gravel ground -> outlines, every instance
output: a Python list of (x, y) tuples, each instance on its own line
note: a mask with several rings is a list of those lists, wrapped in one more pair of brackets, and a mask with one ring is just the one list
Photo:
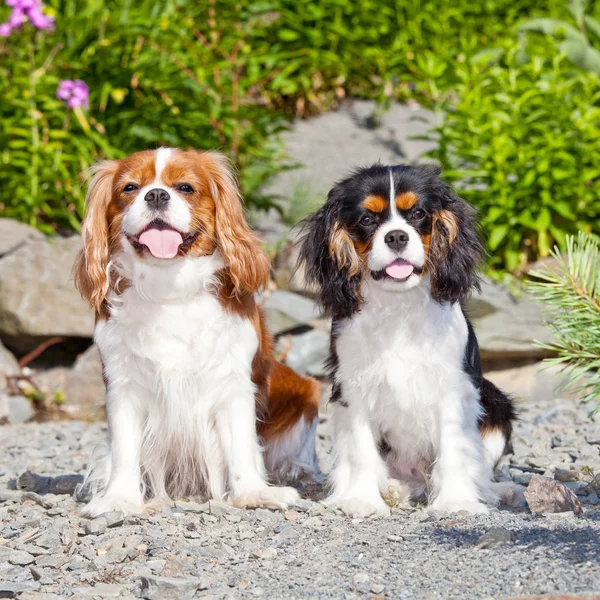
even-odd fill
[[(222, 598), (391, 598), (414, 599), (444, 598), (495, 599), (550, 593), (580, 593), (600, 591), (600, 508), (594, 487), (589, 484), (591, 470), (600, 471), (600, 428), (587, 419), (585, 408), (564, 400), (523, 406), (514, 441), (514, 454), (503, 459), (501, 473), (525, 484), (534, 471), (552, 476), (556, 467), (569, 467), (576, 481), (568, 483), (583, 504), (584, 514), (533, 515), (526, 510), (494, 510), (488, 515), (441, 515), (418, 510), (395, 510), (389, 519), (350, 520), (310, 500), (285, 513), (266, 510), (239, 510), (218, 503), (202, 504), (180, 502), (158, 514), (123, 519), (116, 513), (89, 522), (78, 517), (76, 503), (71, 496), (14, 491), (14, 479), (27, 470), (52, 477), (82, 473), (95, 443), (106, 434), (105, 425), (66, 422), (0, 427), (0, 597), (18, 597), (28, 600), (69, 596), (77, 598), (145, 597), (163, 600), (199, 597)], [(330, 425), (324, 412), (319, 434), (319, 453), (326, 471), (329, 463)]]

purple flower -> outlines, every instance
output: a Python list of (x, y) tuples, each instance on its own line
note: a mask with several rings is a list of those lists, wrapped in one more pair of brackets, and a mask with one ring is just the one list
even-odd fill
[(20, 27), (26, 20), (25, 14), (19, 7), (15, 7), (11, 13), (9, 17), (8, 22), (13, 29)]
[[(54, 18), (43, 13), (45, 6), (41, 0), (6, 0), (7, 6), (12, 7), (12, 11), (9, 17), (8, 23), (4, 24), (0, 25), (0, 35), (7, 37), (14, 29), (18, 29), (22, 24), (29, 20), (34, 27), (43, 30), (53, 29), (54, 23)], [(6, 27), (7, 24), (10, 28)]]
[(64, 80), (59, 82), (59, 85), (57, 91), (57, 98), (61, 100), (68, 107), (72, 109), (80, 107), (87, 107), (89, 99), (89, 89), (83, 80)]

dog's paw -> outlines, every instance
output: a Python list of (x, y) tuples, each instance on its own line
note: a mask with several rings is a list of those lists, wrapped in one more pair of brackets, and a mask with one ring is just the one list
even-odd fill
[(447, 513), (453, 513), (463, 511), (475, 514), (485, 514), (489, 512), (489, 507), (477, 500), (463, 499), (449, 499), (437, 498), (429, 505), (428, 509), (431, 511)]
[(294, 489), (290, 487), (284, 487), (266, 486), (258, 489), (233, 495), (231, 499), (231, 504), (236, 507), (241, 508), (254, 508), (261, 507), (266, 508), (285, 509), (298, 503), (300, 498), (298, 492)]
[(139, 514), (144, 513), (144, 506), (141, 500), (124, 496), (108, 494), (101, 497), (97, 497), (91, 500), (90, 503), (83, 507), (80, 512), (81, 516), (91, 518), (95, 518), (105, 513), (115, 511), (121, 511), (124, 515)]
[(337, 499), (333, 501), (327, 501), (324, 503), (326, 506), (338, 508), (347, 516), (353, 518), (363, 518), (371, 516), (390, 516), (391, 510), (381, 498), (378, 500), (365, 499), (357, 497), (351, 498)]
[(396, 479), (387, 479), (387, 488), (381, 491), (383, 498), (388, 506), (392, 508), (409, 508), (410, 504), (411, 490), (409, 486), (403, 482)]

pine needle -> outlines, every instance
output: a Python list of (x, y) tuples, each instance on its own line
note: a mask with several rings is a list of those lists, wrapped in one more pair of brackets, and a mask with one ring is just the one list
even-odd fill
[(580, 232), (577, 239), (572, 236), (567, 237), (567, 255), (565, 260), (556, 247), (551, 253), (558, 263), (558, 269), (553, 271), (546, 267), (530, 273), (537, 281), (528, 282), (528, 288), (544, 307), (545, 325), (553, 334), (555, 341), (549, 344), (536, 341), (537, 346), (551, 351), (557, 355), (544, 361), (551, 365), (560, 365), (567, 376), (563, 389), (580, 394), (584, 402), (597, 402), (590, 415), (594, 416), (600, 409), (600, 249), (596, 238)]

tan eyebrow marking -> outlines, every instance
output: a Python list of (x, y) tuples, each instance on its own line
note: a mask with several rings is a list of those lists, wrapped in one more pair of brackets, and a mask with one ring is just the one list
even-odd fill
[(387, 208), (388, 204), (387, 200), (386, 200), (380, 196), (374, 195), (368, 195), (362, 203), (362, 206), (366, 209), (376, 213), (381, 213)]
[(396, 205), (399, 210), (408, 210), (414, 206), (417, 201), (417, 195), (413, 192), (406, 192), (401, 194), (396, 197)]

